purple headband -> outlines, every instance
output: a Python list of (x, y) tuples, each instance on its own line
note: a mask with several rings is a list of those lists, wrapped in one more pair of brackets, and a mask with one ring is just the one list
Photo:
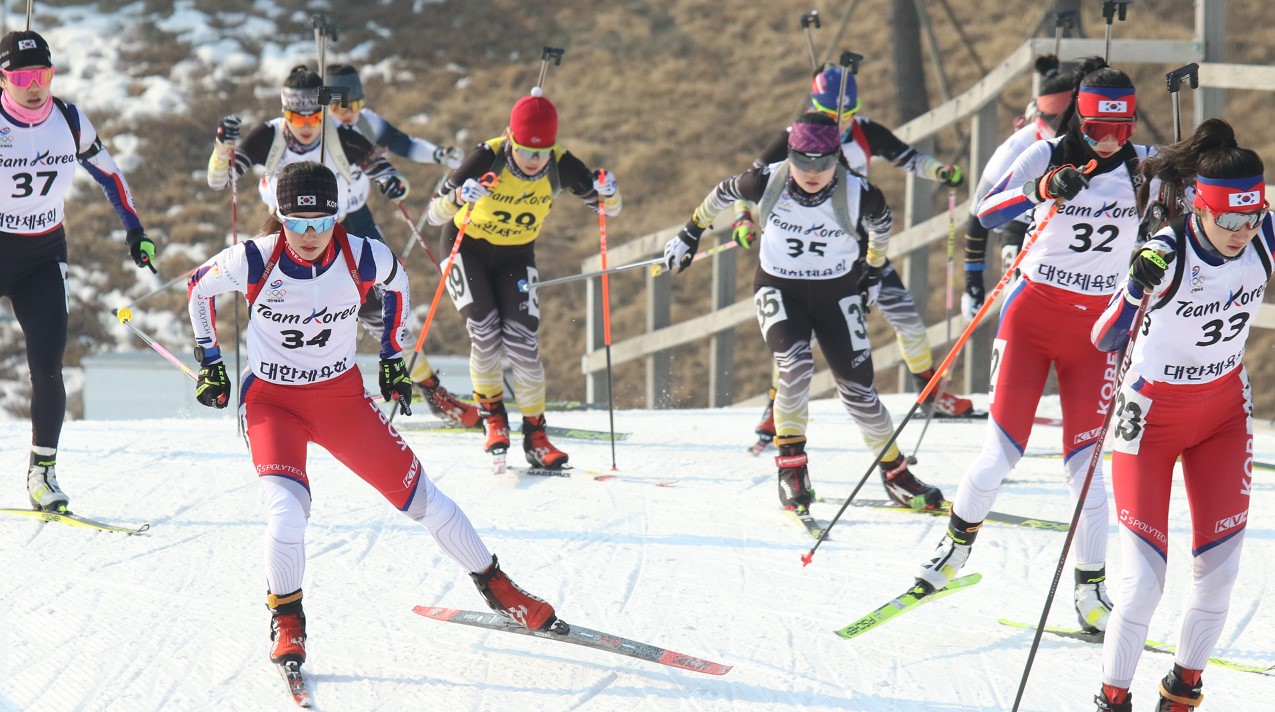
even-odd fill
[(788, 146), (790, 150), (813, 155), (823, 155), (833, 153), (840, 148), (840, 139), (837, 126), (833, 125), (808, 123), (794, 123), (788, 137)]

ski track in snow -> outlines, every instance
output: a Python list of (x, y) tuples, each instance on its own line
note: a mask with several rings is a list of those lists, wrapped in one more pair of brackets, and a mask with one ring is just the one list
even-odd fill
[[(616, 428), (635, 435), (616, 449), (620, 475), (653, 483), (676, 477), (677, 489), (596, 481), (582, 470), (610, 466), (609, 444), (561, 440), (579, 470), (571, 479), (492, 475), (478, 435), (407, 434), (430, 476), (462, 507), (515, 582), (552, 602), (565, 621), (736, 666), (720, 679), (569, 645), (432, 621), (410, 612), (418, 604), (485, 609), (471, 582), (422, 529), (320, 450), (312, 448), (309, 469), (315, 499), (307, 539), (308, 679), (318, 710), (460, 709), (473, 710), (819, 710), (972, 712), (1010, 708), (1033, 634), (997, 625), (996, 617), (1036, 621), (1056, 567), (1062, 534), (989, 525), (970, 559), (969, 570), (985, 574), (981, 584), (847, 642), (832, 632), (901, 592), (943, 533), (944, 517), (850, 507), (807, 568), (799, 560), (814, 541), (776, 506), (773, 458), (749, 456), (754, 408), (674, 412), (621, 411)], [(210, 421), (68, 422), (58, 471), (77, 512), (111, 521), (153, 524), (150, 531), (132, 538), (15, 518), (0, 519), (0, 560), (0, 711), (272, 710), (294, 707), (269, 661), (259, 490), (244, 445), (228, 419)], [(1216, 656), (1249, 663), (1274, 663), (1270, 560), (1275, 553), (1272, 487), (1255, 486), (1242, 572)], [(1022, 710), (1087, 709), (1101, 677), (1101, 646), (1045, 636), (1037, 653)], [(847, 496), (871, 459), (837, 402), (812, 403), (811, 472), (814, 487), (827, 496)], [(1027, 457), (997, 498), (996, 510), (1068, 521), (1071, 513), (1060, 460)], [(916, 474), (953, 497), (961, 474), (981, 445), (982, 425), (935, 423), (928, 433)], [(1173, 489), (1168, 585), (1149, 637), (1174, 643), (1189, 580), (1188, 512), (1180, 480)], [(1210, 710), (1263, 709), (1271, 682), (1262, 676), (1212, 668), (1204, 675)], [(0, 421), (0, 466), (17, 473), (26, 465), (27, 423)], [(1135, 696), (1147, 701), (1173, 657), (1144, 652), (1135, 680)], [(1065, 570), (1049, 621), (1071, 627), (1070, 570)], [(605, 429), (606, 413), (558, 413), (554, 424)], [(1057, 429), (1037, 428), (1032, 449), (1056, 446)], [(1275, 434), (1258, 432), (1257, 452), (1275, 452)], [(8, 504), (23, 504), (19, 477), (11, 478)], [(813, 514), (826, 523), (839, 507), (816, 503)], [(858, 496), (882, 498), (875, 473)], [(898, 414), (907, 402), (891, 395), (886, 401)], [(909, 425), (902, 441), (912, 443), (919, 429)], [(1121, 565), (1113, 540), (1110, 572)]]

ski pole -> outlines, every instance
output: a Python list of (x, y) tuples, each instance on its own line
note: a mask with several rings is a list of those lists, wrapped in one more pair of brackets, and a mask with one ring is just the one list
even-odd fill
[(842, 69), (836, 110), (838, 135), (841, 135), (842, 129), (843, 106), (849, 74), (857, 74), (859, 64), (863, 59), (862, 55), (849, 51), (843, 50), (839, 58)]
[(1110, 64), (1111, 52), (1112, 26), (1115, 19), (1122, 21), (1127, 20), (1127, 8), (1134, 0), (1103, 0), (1103, 17), (1106, 23), (1105, 32), (1105, 51), (1104, 60)]
[(198, 381), (197, 375), (169, 351), (131, 323), (132, 315), (132, 310), (127, 307), (112, 310), (112, 314), (116, 316), (120, 323), (124, 325), (164, 358), (174, 365), (193, 380)]
[[(692, 259), (692, 263), (696, 262), (734, 248), (739, 245), (733, 240), (717, 245), (712, 248), (697, 253)], [(651, 276), (658, 276), (664, 272), (668, 271), (668, 267), (661, 261), (651, 266)]]
[[(948, 189), (948, 204), (949, 226), (947, 245), (946, 284), (946, 338), (945, 343), (951, 343), (951, 323), (954, 304), (953, 287), (954, 253), (956, 226), (955, 219), (956, 195), (954, 187)], [(913, 453), (906, 458), (909, 464), (917, 464), (915, 453), (919, 450), (934, 417), (938, 396), (936, 396), (936, 402), (932, 404), (927, 414), (923, 428), (913, 449)], [(938, 390), (940, 396), (948, 379), (944, 378), (940, 383)]]
[(812, 35), (811, 26), (817, 29), (821, 28), (820, 14), (816, 8), (802, 14), (800, 18), (801, 26), (803, 30), (808, 47), (813, 70), (819, 72), (819, 66)]
[(525, 293), (531, 290), (549, 286), (568, 283), (603, 276), (633, 269), (655, 265), (662, 261), (664, 257), (660, 256), (599, 271), (573, 275), (530, 283), (526, 279), (518, 281), (518, 289)]
[(1175, 142), (1180, 142), (1182, 138), (1182, 130), (1180, 100), (1180, 92), (1183, 79), (1187, 79), (1190, 87), (1197, 90), (1199, 86), (1198, 70), (1200, 66), (1196, 63), (1190, 63), (1166, 74), (1167, 88), (1173, 99), (1173, 121)]
[(166, 282), (162, 285), (143, 295), (124, 308), (130, 308), (135, 307), (155, 296), (166, 291), (179, 283), (188, 279), (198, 268), (197, 267), (189, 270), (181, 275)]
[[(1057, 213), (1061, 202), (1055, 200), (1033, 234), (1025, 241), (1023, 246), (992, 291), (988, 295), (970, 323), (966, 327), (909, 410), (848, 497), (811, 549), (801, 557), (804, 566), (810, 564), (816, 551), (839, 520), (891, 446), (895, 443), (903, 429), (935, 388), (977, 326), (1008, 283), (1030, 247), (1043, 232)], [(1086, 174), (1092, 172), (1098, 164), (1092, 160), (1080, 170)]]
[[(463, 220), (453, 244), (449, 255), (442, 269), (440, 282), (436, 290), (424, 324), (420, 333), (407, 369), (408, 374), (412, 372), (416, 361), (420, 354), (434, 317), (443, 292), (446, 287), (454, 262), (457, 256), (465, 234), (470, 223), (470, 219), (476, 202), (472, 202), (467, 205)], [(479, 179), (480, 183), (489, 189), (495, 185), (498, 179), (496, 173), (488, 172)], [(391, 421), (397, 412), (396, 408), (391, 413)]]
[(33, 8), (34, 0), (27, 0), (25, 24), (25, 30), (30, 32), (32, 22)]
[(425, 250), (427, 255), (437, 270), (441, 269), (440, 264), (436, 257), (420, 233), (406, 208), (400, 201), (397, 205), (402, 218), (406, 221), (415, 239)]
[(1054, 14), (1055, 36), (1054, 53), (1055, 57), (1060, 57), (1060, 52), (1061, 40), (1065, 32), (1075, 28), (1077, 14), (1074, 10)]
[[(234, 299), (233, 317), (234, 331), (233, 343), (235, 352), (235, 402), (239, 403), (242, 396), (240, 385), (242, 378), (242, 373), (240, 339), (240, 305), (241, 299), (236, 295)], [(232, 245), (237, 245), (237, 179), (235, 154), (237, 142), (229, 142), (231, 163), (228, 176), (230, 184), (231, 211)], [(244, 418), (236, 417), (238, 435), (246, 441)]]
[(565, 50), (561, 48), (555, 48), (546, 46), (542, 48), (541, 67), (537, 81), (536, 87), (543, 88), (549, 65), (549, 60), (552, 58), (555, 66), (560, 66), (563, 56)]
[[(600, 234), (600, 255), (602, 271), (601, 283), (602, 289), (604, 340), (607, 368), (608, 409), (610, 425), (610, 434), (612, 461), (612, 471), (617, 471), (615, 442), (613, 383), (609, 289), (609, 278), (606, 273), (607, 267), (607, 235), (605, 206), (599, 197), (598, 210)], [(606, 177), (605, 169), (599, 169), (598, 182), (604, 182)]]
[(1114, 375), (1112, 394), (1102, 426), (1097, 435), (1082, 486), (1073, 512), (1053, 578), (1035, 632), (1011, 712), (1017, 712), (1023, 696), (1032, 665), (1042, 637), (1047, 617), (1056, 593), (1089, 489), (1097, 467), (1102, 458), (1103, 445), (1115, 411), (1115, 401), (1127, 370), (1130, 366), (1134, 345), (1150, 302), (1151, 291), (1143, 295), (1131, 327), (1130, 335), (1118, 370)]

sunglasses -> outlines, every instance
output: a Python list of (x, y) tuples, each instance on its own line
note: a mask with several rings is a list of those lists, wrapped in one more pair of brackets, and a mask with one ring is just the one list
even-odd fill
[(346, 110), (356, 113), (360, 113), (365, 104), (365, 99), (348, 100), (348, 107), (342, 107), (339, 100), (332, 101), (329, 105), (329, 110), (334, 112)]
[(29, 88), (33, 82), (41, 87), (49, 87), (55, 72), (53, 66), (44, 68), (12, 70), (0, 70), (8, 83), (19, 88)]
[(1086, 141), (1091, 147), (1095, 147), (1103, 140), (1109, 137), (1114, 139), (1118, 143), (1122, 145), (1130, 139), (1136, 128), (1136, 121), (1115, 122), (1094, 120), (1085, 120), (1081, 122), (1080, 130)]
[(789, 149), (788, 162), (794, 167), (803, 171), (816, 173), (828, 170), (836, 165), (839, 151), (825, 154), (809, 154)]
[(283, 111), (286, 122), (295, 126), (304, 127), (317, 127), (321, 125), (323, 118), (322, 112), (317, 112), (309, 114), (304, 114), (288, 110)]
[(539, 149), (524, 147), (513, 140), (512, 136), (509, 136), (509, 142), (514, 153), (525, 160), (530, 161), (545, 159), (553, 152), (554, 146)]
[(335, 215), (331, 215), (314, 218), (291, 217), (276, 213), (276, 216), (287, 230), (295, 233), (303, 234), (312, 228), (317, 233), (321, 233), (333, 228), (337, 219)]
[(1257, 212), (1225, 212), (1213, 213), (1214, 222), (1223, 230), (1234, 232), (1246, 229), (1251, 230), (1257, 228), (1267, 216), (1269, 206), (1265, 203)]

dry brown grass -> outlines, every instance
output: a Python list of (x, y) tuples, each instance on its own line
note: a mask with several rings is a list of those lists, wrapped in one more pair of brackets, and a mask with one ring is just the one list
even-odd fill
[[(452, 143), (464, 131), (466, 147), (502, 131), (511, 105), (535, 82), (542, 45), (565, 47), (564, 64), (551, 69), (546, 88), (561, 114), (560, 141), (592, 167), (613, 169), (624, 193), (625, 212), (608, 223), (611, 245), (684, 221), (714, 182), (742, 169), (803, 103), (810, 67), (797, 19), (810, 2), (747, 3), (700, 0), (564, 0), (548, 3), (513, 1), (427, 3), (413, 16), (411, 0), (393, 0), (330, 13), (343, 29), (329, 59), (365, 41), (376, 40), (372, 61), (395, 55), (411, 80), (364, 79), (371, 106), (404, 129), (440, 143)], [(149, 229), (168, 241), (220, 243), (228, 220), (226, 197), (187, 177), (204, 165), (218, 115), (251, 108), (258, 117), (273, 115), (277, 105), (256, 100), (246, 82), (195, 99), (193, 116), (156, 120), (133, 130), (146, 138), (146, 164), (129, 175)], [(549, 398), (582, 398), (584, 387), (578, 359), (584, 348), (583, 288), (577, 285), (544, 291), (542, 345), (549, 376)], [(886, 0), (861, 0), (841, 46), (865, 54), (859, 82), (864, 115), (897, 126), (892, 100)], [(950, 3), (986, 67), (994, 65), (1019, 44), (1041, 16), (1041, 3), (1013, 0), (996, 4)], [(565, 194), (540, 239), (539, 264), (545, 278), (573, 273), (598, 247), (596, 217)], [(104, 201), (93, 198), (71, 208), (73, 262), (98, 261), (109, 279), (129, 279), (123, 244), (102, 244), (100, 234), (117, 226)], [(1131, 21), (1117, 27), (1117, 37), (1189, 39), (1192, 35), (1190, 3), (1171, 0), (1146, 0), (1131, 7)], [(1260, 32), (1232, 32), (1232, 61), (1266, 63), (1275, 58), (1261, 3), (1231, 0), (1231, 26)], [(738, 328), (736, 387), (740, 399), (763, 391), (770, 361), (754, 327)], [(641, 333), (644, 319), (640, 276), (623, 274), (612, 282), (615, 339)], [(675, 353), (676, 401), (685, 406), (707, 401), (706, 347), (688, 347)], [(980, 75), (937, 4), (931, 7), (951, 85), (959, 93)], [(1244, 141), (1270, 156), (1274, 137), (1258, 125), (1267, 95), (1234, 92), (1228, 107)], [(1168, 66), (1132, 69), (1149, 122), (1168, 134), (1172, 123), (1162, 77)], [(698, 267), (675, 279), (675, 320), (704, 311), (710, 270)], [(449, 305), (430, 336), (429, 352), (466, 353), (468, 338)], [(616, 369), (617, 402), (622, 408), (642, 405), (643, 367), (631, 363)], [(397, 161), (414, 185), (409, 210), (418, 215), (440, 168)], [(184, 53), (156, 32), (138, 28), (149, 47), (137, 63), (158, 66)], [(374, 196), (371, 204), (393, 247), (402, 249), (409, 234), (390, 204)], [(410, 259), (416, 305), (427, 305), (437, 282), (418, 250)], [(305, 3), (285, 0), (295, 22), (280, 27), (280, 37), (303, 39), (311, 36)], [(820, 6), (825, 23), (815, 36), (821, 50), (829, 44), (847, 1)], [(872, 176), (895, 202), (902, 199), (901, 175), (889, 166), (877, 166)], [(1026, 104), (1030, 81), (1024, 77), (1006, 95), (1010, 107)], [(748, 292), (755, 260), (741, 258), (737, 282), (741, 296)], [(1098, 2), (1082, 18), (1089, 36), (1102, 37)], [(1251, 355), (1267, 353), (1275, 336), (1258, 331), (1251, 342)], [(248, 9), (247, 0), (201, 2), (199, 9)], [(927, 308), (931, 320), (943, 314), (941, 290), (933, 290)], [(938, 155), (951, 155), (960, 148), (953, 135), (940, 136)], [(932, 256), (932, 284), (942, 285), (943, 256)], [(243, 209), (240, 225), (256, 225), (261, 211)], [(933, 74), (926, 77), (933, 105), (941, 100)], [(191, 266), (162, 260), (166, 275)], [(80, 323), (93, 343), (95, 321), (84, 318)], [(178, 310), (182, 294), (155, 305)], [(1267, 407), (1275, 398), (1258, 388), (1259, 402)], [(426, 125), (407, 121), (422, 112), (430, 117)], [(368, 28), (373, 24), (389, 30), (385, 39)], [(109, 137), (111, 122), (94, 116)], [(877, 325), (878, 343), (889, 336)], [(72, 364), (84, 350), (72, 347)], [(162, 14), (163, 2), (147, 5)], [(245, 206), (256, 199), (245, 189)], [(1011, 113), (1002, 108), (1007, 131)]]

